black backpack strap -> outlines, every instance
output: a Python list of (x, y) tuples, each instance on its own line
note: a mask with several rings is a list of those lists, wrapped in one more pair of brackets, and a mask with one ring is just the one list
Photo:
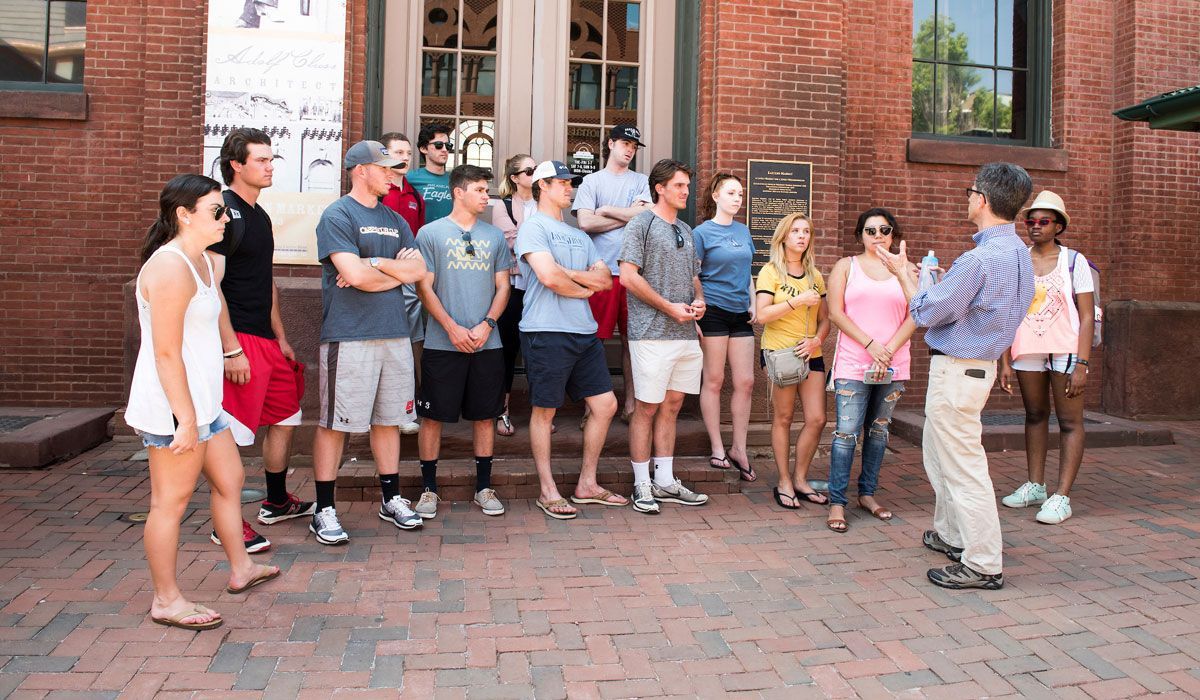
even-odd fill
[(514, 215), (512, 199), (511, 197), (507, 197), (502, 199), (508, 216), (515, 226), (519, 225)]
[[(240, 246), (245, 234), (245, 221), (240, 215), (236, 217), (231, 214), (229, 223), (226, 228), (226, 233), (229, 238), (226, 253), (226, 257), (232, 257)], [(223, 200), (226, 206), (240, 214), (240, 210), (236, 206), (236, 197), (232, 191), (227, 189), (222, 192)]]

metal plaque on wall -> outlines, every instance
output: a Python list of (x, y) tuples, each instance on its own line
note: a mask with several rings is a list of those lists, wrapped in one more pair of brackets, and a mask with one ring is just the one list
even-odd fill
[(798, 212), (811, 216), (812, 192), (812, 163), (763, 160), (748, 160), (747, 171), (747, 207), (746, 222), (755, 243), (755, 252), (753, 266), (755, 273), (768, 261), (770, 240), (779, 221), (787, 215)]

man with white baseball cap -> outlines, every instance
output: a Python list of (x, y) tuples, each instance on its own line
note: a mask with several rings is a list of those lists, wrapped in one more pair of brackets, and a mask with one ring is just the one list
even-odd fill
[(551, 519), (574, 519), (579, 511), (560, 495), (551, 470), (551, 427), (555, 412), (569, 395), (572, 400), (584, 400), (592, 415), (585, 428), (581, 472), (571, 499), (575, 504), (590, 503), (624, 507), (628, 500), (597, 485), (596, 476), (599, 456), (617, 406), (602, 343), (596, 335), (597, 325), (587, 301), (594, 293), (612, 288), (612, 273), (588, 235), (564, 222), (562, 211), (570, 206), (573, 187), (579, 180), (561, 161), (544, 161), (533, 172), (533, 196), (539, 208), (520, 226), (514, 248), (521, 274), (528, 281), (520, 326), (522, 351), (525, 361), (531, 406), (530, 433), (531, 446), (542, 492), (536, 504)]

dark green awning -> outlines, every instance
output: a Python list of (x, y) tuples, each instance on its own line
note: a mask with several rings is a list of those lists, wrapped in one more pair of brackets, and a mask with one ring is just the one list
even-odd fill
[(1163, 129), (1183, 131), (1200, 131), (1200, 85), (1161, 94), (1135, 105), (1114, 111), (1114, 115), (1123, 120), (1148, 122), (1151, 129)]

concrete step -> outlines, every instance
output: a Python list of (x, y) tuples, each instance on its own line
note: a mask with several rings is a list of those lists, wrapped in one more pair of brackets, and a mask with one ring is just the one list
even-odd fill
[(29, 469), (42, 467), (85, 451), (110, 438), (108, 425), (115, 411), (111, 408), (50, 409), (46, 408), (0, 407), (0, 468)]
[[(1085, 448), (1097, 448), (1142, 445), (1164, 445), (1175, 444), (1170, 430), (1164, 426), (1127, 420), (1096, 412), (1084, 411)], [(982, 440), (985, 451), (1024, 450), (1024, 411), (990, 411), (983, 414), (983, 431)], [(891, 433), (918, 446), (922, 445), (922, 435), (925, 416), (920, 412), (899, 410), (894, 413)], [(1057, 449), (1059, 432), (1057, 422), (1052, 416), (1049, 428), (1049, 449)]]

